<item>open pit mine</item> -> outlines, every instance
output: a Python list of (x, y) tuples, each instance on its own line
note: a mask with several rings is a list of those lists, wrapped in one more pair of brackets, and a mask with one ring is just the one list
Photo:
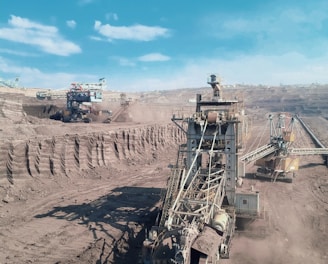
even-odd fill
[(127, 94), (103, 90), (104, 80), (97, 84), (76, 83), (67, 91), (58, 91), (0, 87), (0, 263), (184, 263), (235, 263), (327, 263), (328, 229), (328, 190), (327, 149), (328, 109), (326, 105), (328, 94), (326, 87), (318, 86), (303, 87), (223, 86), (215, 75), (210, 75), (206, 88)]

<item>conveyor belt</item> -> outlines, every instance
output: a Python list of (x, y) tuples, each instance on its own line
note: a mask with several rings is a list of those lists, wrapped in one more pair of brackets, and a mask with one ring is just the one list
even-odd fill
[(266, 156), (272, 153), (278, 149), (279, 148), (275, 145), (269, 144), (262, 146), (259, 148), (241, 157), (240, 159), (242, 162), (246, 162), (248, 163), (257, 160)]
[(294, 148), (289, 150), (288, 153), (294, 155), (328, 155), (328, 148)]

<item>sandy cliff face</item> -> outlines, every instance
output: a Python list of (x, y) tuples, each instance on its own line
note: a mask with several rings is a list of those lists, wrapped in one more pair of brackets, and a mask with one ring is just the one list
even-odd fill
[[(61, 178), (89, 177), (94, 169), (101, 168), (112, 170), (121, 170), (130, 166), (151, 163), (161, 155), (168, 155), (167, 150), (183, 140), (184, 136), (180, 129), (172, 124), (166, 122), (160, 125), (154, 124), (126, 123), (110, 124), (93, 124), (75, 123), (65, 124), (61, 122), (47, 119), (40, 119), (34, 116), (27, 115), (24, 111), (22, 98), (15, 96), (6, 99), (3, 95), (0, 99), (0, 122), (1, 126), (0, 151), (0, 177), (0, 195), (8, 195), (5, 190), (11, 185), (15, 185), (17, 190), (21, 184), (21, 189), (28, 182), (50, 180), (60, 181)], [(134, 107), (134, 116), (138, 113)], [(151, 115), (156, 115), (154, 110)], [(141, 112), (145, 112), (144, 107)]]
[(112, 131), (87, 134), (83, 135), (75, 134), (68, 134), (61, 136), (54, 136), (50, 138), (40, 138), (36, 137), (24, 140), (14, 140), (10, 142), (6, 141), (0, 143), (1, 154), (0, 167), (0, 183), (3, 187), (7, 184), (15, 184), (21, 181), (27, 181), (47, 179), (51, 178), (59, 180), (62, 177), (77, 177), (83, 174), (88, 174), (88, 171), (100, 167), (111, 169), (117, 169), (125, 165), (129, 166), (137, 163), (146, 164), (158, 158), (158, 155), (165, 155), (165, 150), (182, 141), (183, 134), (178, 128), (172, 125), (150, 125), (145, 127), (126, 129), (119, 129)]

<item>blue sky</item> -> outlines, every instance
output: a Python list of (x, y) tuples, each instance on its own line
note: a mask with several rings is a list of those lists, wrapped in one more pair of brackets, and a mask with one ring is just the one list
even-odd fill
[(105, 77), (110, 90), (126, 91), (144, 91), (206, 86), (207, 76), (212, 73), (218, 74), (225, 84), (243, 83), (248, 84), (266, 84), (271, 85), (309, 83), (328, 83), (328, 1), (324, 0), (207, 0), (201, 1), (143, 0), (0, 0), (0, 79), (12, 80), (19, 76), (21, 86), (28, 87), (61, 89), (68, 88), (71, 82), (97, 82), (99, 78)]

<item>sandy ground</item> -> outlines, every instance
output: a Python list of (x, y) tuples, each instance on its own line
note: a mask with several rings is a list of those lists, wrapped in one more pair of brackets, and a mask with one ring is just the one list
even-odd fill
[[(169, 121), (172, 113), (190, 108), (177, 107), (176, 101), (161, 96), (159, 103), (139, 100), (123, 113), (120, 121), (109, 124), (97, 123), (86, 124), (82, 123), (66, 124), (45, 118), (46, 114), (36, 108), (49, 110), (52, 102), (36, 102), (35, 98), (27, 97), (23, 94), (13, 97), (7, 92), (0, 94), (0, 234), (0, 263), (139, 263), (141, 246), (145, 233), (156, 215), (156, 209), (170, 173), (169, 165), (175, 163), (177, 147), (185, 138), (180, 130)], [(243, 188), (254, 188), (260, 191), (262, 218), (244, 224), (244, 228), (239, 228), (233, 241), (230, 259), (221, 263), (328, 263), (328, 257), (328, 171), (320, 156), (310, 156), (302, 158), (299, 171), (292, 184), (245, 179)], [(328, 139), (325, 132), (328, 126), (327, 119), (317, 116), (305, 120), (324, 143)], [(265, 119), (266, 109), (252, 113), (250, 142), (254, 141)], [(301, 133), (299, 147), (313, 146), (309, 138)], [(252, 166), (248, 166), (249, 173), (256, 169)], [(118, 105), (110, 104), (103, 107), (118, 107)]]
[[(306, 263), (327, 263), (328, 259), (327, 247), (328, 243), (327, 233), (328, 229), (328, 171), (321, 156), (300, 156), (300, 168), (293, 179), (293, 183), (273, 182), (259, 179), (245, 178), (243, 188), (253, 188), (260, 191), (261, 218), (256, 220), (247, 222), (237, 230), (233, 243), (230, 259), (227, 263)], [(328, 121), (320, 117), (310, 118), (303, 118), (323, 143), (327, 138), (325, 131), (328, 126)], [(294, 129), (296, 137), (293, 147), (298, 148), (315, 147), (309, 136), (301, 128), (300, 124), (295, 124)], [(265, 126), (266, 120), (259, 120), (253, 124), (251, 135), (248, 144), (252, 144)], [(251, 164), (246, 166), (246, 171), (250, 173), (255, 172), (256, 167)], [(267, 138), (261, 137), (262, 145), (269, 142)]]

